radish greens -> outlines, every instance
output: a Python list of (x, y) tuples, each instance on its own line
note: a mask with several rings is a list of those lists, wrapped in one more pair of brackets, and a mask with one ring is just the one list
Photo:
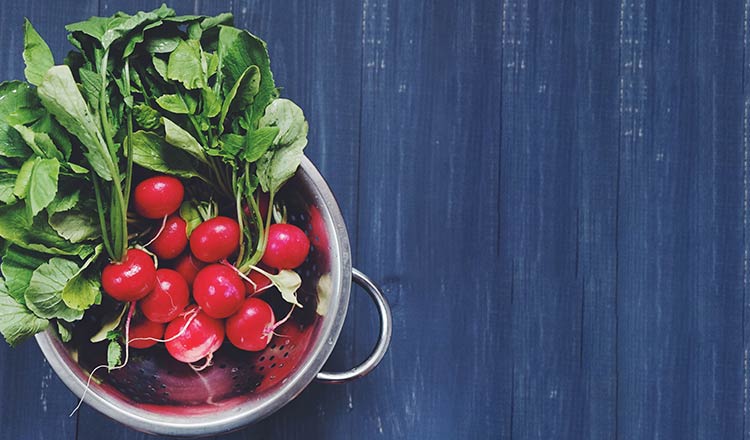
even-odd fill
[[(11, 346), (47, 328), (51, 320), (64, 339), (71, 339), (71, 325), (102, 300), (100, 274), (104, 263), (123, 261), (130, 246), (150, 231), (137, 228), (128, 214), (134, 173), (148, 170), (199, 182), (210, 190), (196, 195), (208, 207), (219, 197), (234, 201), (231, 209), (243, 231), (235, 266), (246, 274), (262, 259), (273, 209), (262, 219), (256, 195), (260, 189), (270, 194), (270, 206), (282, 185), (296, 173), (306, 145), (308, 127), (301, 109), (290, 100), (279, 98), (265, 43), (247, 31), (233, 27), (231, 14), (177, 16), (171, 8), (163, 6), (152, 11), (92, 18), (66, 26), (73, 49), (61, 64), (56, 64), (49, 47), (27, 19), (24, 24), (25, 81), (0, 82), (0, 331)], [(297, 273), (287, 271), (271, 276), (289, 302), (299, 304), (294, 294), (300, 283)], [(211, 213), (186, 204), (192, 228)], [(110, 368), (120, 361), (121, 348), (114, 339), (109, 347)]]

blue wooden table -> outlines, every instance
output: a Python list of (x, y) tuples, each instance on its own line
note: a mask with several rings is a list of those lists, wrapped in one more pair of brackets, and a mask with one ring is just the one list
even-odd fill
[[(296, 400), (264, 422), (220, 439), (477, 438), (554, 439), (750, 439), (750, 222), (750, 1), (448, 0), (253, 0), (174, 2), (179, 13), (234, 12), (236, 23), (267, 39), (277, 83), (304, 108), (310, 122), (309, 156), (330, 182), (347, 220), (357, 266), (384, 285), (396, 322), (392, 348), (377, 371), (355, 383), (338, 386), (313, 384)], [(150, 437), (119, 426), (89, 408), (67, 417), (77, 401), (46, 364), (33, 340), (14, 350), (0, 344), (0, 439), (145, 439)], [(25, 0), (3, 3), (0, 14), (0, 79), (22, 78), (22, 17), (28, 16), (61, 60), (68, 47), (62, 25), (94, 15), (154, 8), (158, 0)], [(366, 357), (378, 333), (374, 308), (362, 292), (354, 292), (346, 325), (328, 367), (345, 368)]]

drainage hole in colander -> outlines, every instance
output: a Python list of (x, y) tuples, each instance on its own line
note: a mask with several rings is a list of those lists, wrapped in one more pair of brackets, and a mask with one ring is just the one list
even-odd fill
[(284, 353), (283, 357), (286, 358), (289, 356), (289, 352), (288, 351)]
[(261, 356), (259, 359), (260, 362), (261, 360), (261, 362), (265, 360), (265, 356)]
[(271, 349), (275, 349), (276, 348), (276, 344), (275, 343), (271, 343), (270, 346)]
[(166, 384), (163, 384), (163, 382), (160, 386), (160, 388), (165, 389), (167, 388)]
[(264, 370), (264, 366), (260, 366), (258, 369), (258, 371), (262, 371)]
[(269, 357), (269, 361), (273, 361), (275, 357), (274, 355), (273, 355)]
[(280, 345), (279, 348), (280, 351), (284, 349), (285, 345)]
[(271, 368), (275, 368), (276, 364), (277, 363), (273, 363), (270, 367)]
[(232, 373), (236, 373), (240, 370), (236, 367), (233, 367), (231, 370)]

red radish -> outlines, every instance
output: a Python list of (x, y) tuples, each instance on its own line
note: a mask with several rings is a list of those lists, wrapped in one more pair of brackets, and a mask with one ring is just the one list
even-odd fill
[[(260, 192), (257, 199), (259, 213), (263, 222), (264, 222), (268, 214), (269, 206), (269, 193)], [(243, 204), (243, 210), (246, 216), (254, 219), (254, 214), (252, 208), (247, 204)]]
[(248, 351), (259, 351), (265, 349), (272, 337), (275, 326), (275, 318), (272, 309), (269, 304), (262, 300), (257, 298), (248, 298), (243, 303), (239, 311), (226, 320), (226, 333), (227, 337), (234, 346), (240, 349)]
[(117, 301), (136, 301), (146, 296), (156, 286), (156, 270), (154, 261), (150, 255), (143, 251), (138, 249), (129, 249), (125, 257), (122, 262), (114, 262), (107, 265), (102, 272), (102, 286), (105, 292)]
[(172, 259), (178, 256), (184, 250), (188, 242), (187, 231), (187, 223), (178, 215), (173, 215), (168, 217), (163, 227), (158, 236), (154, 238), (149, 247), (151, 251), (161, 259)]
[(129, 342), (128, 345), (133, 348), (140, 349), (145, 349), (154, 346), (157, 342), (159, 340), (163, 338), (166, 326), (162, 323), (156, 323), (145, 318), (130, 326)]
[(154, 219), (159, 219), (165, 216), (173, 213), (179, 209), (184, 197), (184, 188), (181, 182), (174, 177), (163, 175), (150, 178), (144, 180), (136, 186), (133, 197), (134, 205), (136, 212), (145, 218)]
[(325, 253), (329, 252), (329, 245), (328, 232), (326, 228), (326, 224), (318, 207), (312, 206), (309, 211), (311, 230), (311, 244), (321, 252)]
[(225, 334), (223, 322), (210, 317), (202, 311), (198, 310), (196, 315), (191, 319), (191, 315), (196, 309), (184, 313), (168, 324), (165, 334), (165, 347), (172, 357), (181, 362), (188, 363), (196, 362), (213, 354), (223, 343)]
[(199, 271), (207, 265), (203, 262), (195, 258), (191, 253), (187, 252), (180, 257), (174, 264), (174, 268), (185, 280), (191, 287), (195, 278)]
[(205, 221), (199, 225), (192, 231), (190, 239), (190, 248), (194, 256), (202, 261), (210, 263), (217, 262), (228, 257), (233, 253), (238, 250), (240, 239), (240, 228), (236, 221), (227, 217), (219, 216)]
[(267, 217), (269, 209), (269, 205), (270, 199), (269, 194), (265, 192), (259, 192), (258, 197), (258, 206), (261, 218), (265, 220)]
[[(273, 285), (270, 279), (265, 275), (258, 271), (252, 270), (248, 276), (248, 277), (254, 284), (254, 285), (246, 280), (243, 280), (245, 285), (247, 295), (253, 295), (261, 292), (269, 288)], [(272, 269), (269, 271), (273, 271)]]
[(207, 266), (198, 273), (193, 284), (193, 295), (196, 302), (206, 314), (214, 318), (226, 318), (237, 311), (245, 297), (245, 288), (243, 281), (234, 269), (220, 264), (213, 264)]
[(149, 320), (158, 323), (166, 323), (175, 319), (185, 308), (189, 302), (189, 288), (187, 283), (183, 277), (176, 271), (169, 269), (158, 269), (156, 273), (157, 285), (150, 293), (139, 302), (140, 309)]
[(309, 252), (310, 246), (310, 242), (303, 230), (296, 226), (284, 223), (270, 225), (267, 245), (261, 261), (268, 266), (279, 269), (293, 269), (301, 265), (305, 260)]

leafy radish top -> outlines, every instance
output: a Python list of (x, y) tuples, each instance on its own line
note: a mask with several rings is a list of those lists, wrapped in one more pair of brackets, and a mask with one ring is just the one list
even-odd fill
[[(55, 323), (63, 340), (68, 340), (75, 325), (91, 307), (101, 303), (103, 291), (119, 301), (136, 301), (158, 286), (154, 273), (163, 259), (179, 257), (172, 266), (185, 278), (194, 278), (199, 268), (191, 272), (184, 262), (195, 262), (191, 255), (180, 254), (192, 232), (206, 239), (198, 259), (230, 265), (242, 277), (257, 269), (268, 244), (272, 210), (258, 205), (274, 206), (274, 197), (299, 166), (307, 140), (308, 125), (301, 109), (290, 100), (280, 98), (270, 67), (266, 43), (250, 33), (232, 26), (232, 14), (177, 16), (173, 10), (165, 6), (152, 11), (93, 18), (66, 26), (73, 49), (64, 60), (54, 60), (48, 46), (27, 20), (24, 24), (25, 82), (11, 81), (0, 84), (0, 332), (11, 346)], [(300, 284), (299, 276), (291, 270), (306, 254), (305, 241), (300, 238), (301, 247), (282, 259), (278, 273), (262, 272), (290, 303), (298, 304), (294, 293)], [(233, 221), (233, 243), (210, 247), (212, 230), (199, 224), (216, 216)], [(115, 343), (118, 323), (107, 323), (106, 338)], [(147, 334), (159, 334), (162, 327), (137, 325)], [(116, 344), (111, 346), (110, 367), (122, 351)], [(166, 235), (154, 243), (151, 255), (148, 240), (166, 230)], [(195, 321), (191, 326), (214, 324), (211, 317)]]

